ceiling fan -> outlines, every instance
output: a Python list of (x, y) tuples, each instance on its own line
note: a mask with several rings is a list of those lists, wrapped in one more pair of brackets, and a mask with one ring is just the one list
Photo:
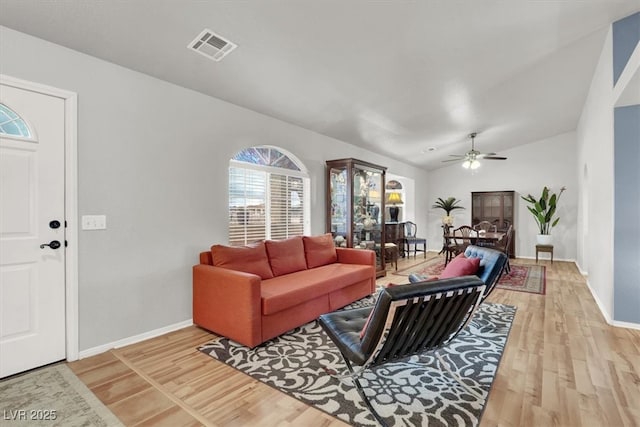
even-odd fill
[(471, 139), (471, 150), (464, 154), (460, 154), (450, 155), (453, 159), (444, 160), (443, 162), (463, 161), (462, 167), (468, 169), (477, 169), (480, 165), (479, 159), (498, 160), (506, 160), (508, 157), (497, 156), (497, 153), (482, 153), (476, 150), (475, 149), (475, 138), (477, 135), (477, 131), (468, 135)]

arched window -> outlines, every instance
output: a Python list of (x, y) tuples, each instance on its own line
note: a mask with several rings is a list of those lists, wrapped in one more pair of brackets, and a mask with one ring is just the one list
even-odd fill
[(259, 146), (245, 149), (239, 152), (230, 160), (229, 173), (229, 245), (241, 245), (265, 239), (280, 239), (309, 233), (309, 178), (306, 169), (298, 159), (278, 148), (267, 146)]
[(15, 112), (10, 108), (4, 104), (0, 103), (0, 134), (31, 139), (33, 136), (31, 131), (25, 121)]
[(402, 184), (399, 181), (395, 180), (391, 180), (387, 182), (386, 187), (385, 185), (386, 190), (402, 190), (403, 188)]
[(401, 219), (406, 221), (406, 218), (404, 206), (407, 202), (402, 183), (399, 181), (394, 179), (390, 179), (385, 186), (386, 201), (385, 212), (385, 218), (388, 218), (392, 222), (399, 222)]

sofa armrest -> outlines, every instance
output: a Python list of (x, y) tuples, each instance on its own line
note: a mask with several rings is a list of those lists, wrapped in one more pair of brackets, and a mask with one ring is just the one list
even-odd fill
[(337, 258), (338, 258), (337, 262), (347, 264), (360, 264), (376, 266), (375, 252), (371, 250), (364, 249), (344, 248), (336, 248)]
[(261, 278), (256, 275), (203, 264), (193, 266), (193, 320), (195, 324), (222, 335), (249, 347), (254, 347), (262, 342), (261, 319)]

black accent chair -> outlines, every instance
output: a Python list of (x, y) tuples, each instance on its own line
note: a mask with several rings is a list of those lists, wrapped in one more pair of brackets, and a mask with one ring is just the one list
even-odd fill
[[(483, 301), (490, 295), (508, 265), (508, 256), (503, 252), (495, 249), (473, 245), (468, 245), (464, 253), (467, 258), (481, 258), (479, 270), (476, 272), (476, 276), (482, 280), (486, 286), (482, 300)], [(429, 277), (414, 273), (409, 274), (409, 281), (412, 283), (417, 283), (425, 280)]]
[[(321, 315), (318, 322), (340, 351), (350, 373), (344, 376), (352, 378), (361, 397), (374, 416), (383, 425), (387, 424), (375, 410), (366, 396), (359, 380), (360, 376), (366, 369), (386, 363), (403, 360), (414, 355), (438, 350), (454, 339), (470, 320), (481, 301), (485, 288), (484, 284), (477, 276), (466, 276), (457, 278), (395, 286), (381, 289), (374, 307), (367, 307), (338, 311)], [(438, 359), (449, 373), (464, 386), (464, 385), (436, 352)], [(368, 318), (369, 322), (361, 340), (360, 333)], [(355, 370), (354, 365), (361, 368)]]

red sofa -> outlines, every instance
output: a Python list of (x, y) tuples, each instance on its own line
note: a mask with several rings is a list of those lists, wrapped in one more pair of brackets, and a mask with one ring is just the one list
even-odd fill
[(200, 253), (200, 264), (193, 266), (193, 322), (199, 326), (252, 348), (287, 331), (315, 319), (321, 314), (333, 311), (374, 292), (376, 279), (375, 270), (375, 253), (369, 250), (338, 248), (334, 246), (331, 233), (319, 236), (300, 236), (278, 241), (264, 241), (250, 246), (236, 247), (213, 245), (210, 251)]

